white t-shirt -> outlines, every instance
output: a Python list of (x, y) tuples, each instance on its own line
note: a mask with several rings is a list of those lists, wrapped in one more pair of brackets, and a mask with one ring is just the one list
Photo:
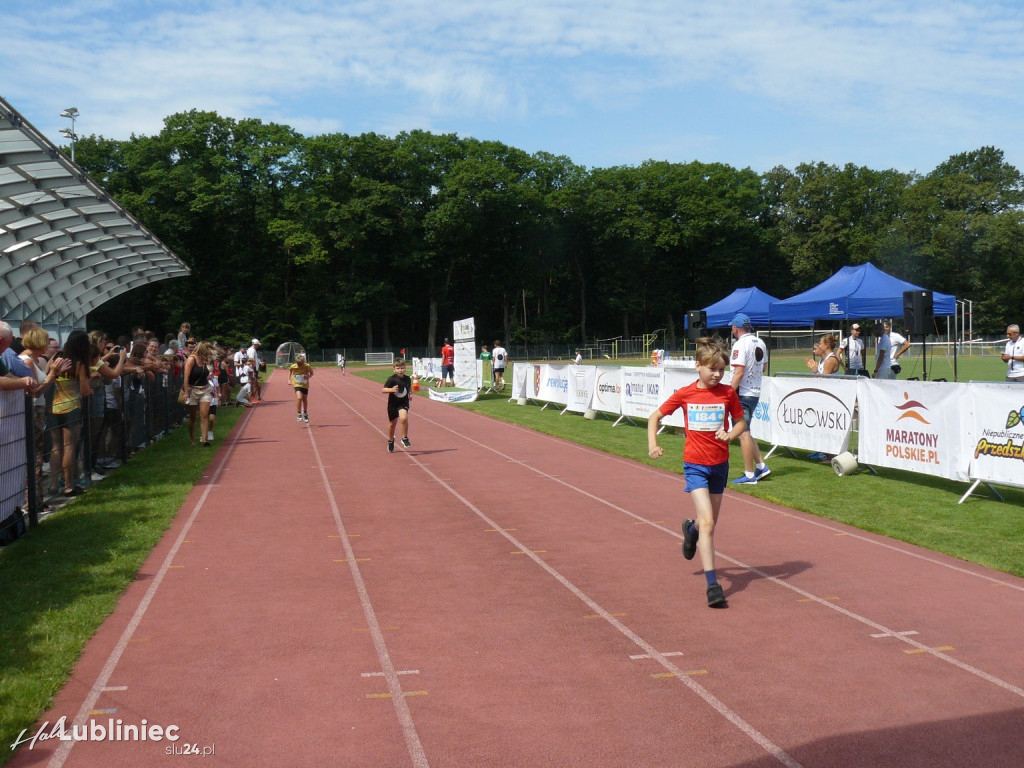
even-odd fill
[(768, 356), (766, 347), (763, 341), (754, 333), (746, 333), (735, 340), (731, 356), (731, 366), (743, 366), (743, 372), (737, 394), (742, 397), (759, 397), (764, 369), (767, 363)]
[[(1007, 363), (1007, 378), (1016, 379), (1024, 379), (1024, 361), (1011, 359)], [(1005, 353), (1013, 357), (1018, 357), (1024, 355), (1024, 336), (1019, 336), (1016, 342), (1011, 341), (1007, 341), (1005, 349)]]
[(881, 363), (878, 368), (888, 367), (891, 363), (891, 358), (892, 342), (889, 334), (883, 334), (878, 340), (876, 354), (876, 361), (881, 358)]
[(581, 354), (577, 354), (574, 360), (574, 364), (577, 365), (581, 365), (582, 363), (582, 356)]
[(889, 336), (890, 340), (889, 361), (890, 365), (899, 363), (895, 356), (902, 348), (906, 341), (906, 340), (903, 336), (896, 332), (890, 332)]
[(863, 355), (865, 348), (865, 344), (863, 339), (850, 336), (844, 340), (842, 347), (846, 352), (847, 356), (848, 370), (853, 371), (861, 370), (865, 368)]
[(502, 370), (506, 368), (507, 358), (507, 353), (504, 347), (500, 346), (495, 346), (492, 352), (493, 368)]

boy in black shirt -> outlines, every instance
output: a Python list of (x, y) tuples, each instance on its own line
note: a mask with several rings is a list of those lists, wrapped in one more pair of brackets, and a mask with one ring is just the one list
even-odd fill
[(400, 420), (402, 435), (401, 441), (404, 447), (412, 447), (408, 437), (408, 413), (410, 405), (412, 383), (410, 378), (405, 375), (406, 364), (404, 359), (396, 358), (394, 362), (394, 374), (387, 379), (381, 391), (388, 394), (388, 402), (387, 406), (389, 422), (388, 439), (388, 453), (394, 452), (394, 446), (396, 423)]

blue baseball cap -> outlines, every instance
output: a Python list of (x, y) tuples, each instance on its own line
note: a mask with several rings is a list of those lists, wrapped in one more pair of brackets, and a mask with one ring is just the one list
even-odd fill
[(731, 322), (731, 326), (742, 327), (747, 327), (751, 325), (750, 319), (748, 315), (743, 313), (737, 313), (733, 318)]

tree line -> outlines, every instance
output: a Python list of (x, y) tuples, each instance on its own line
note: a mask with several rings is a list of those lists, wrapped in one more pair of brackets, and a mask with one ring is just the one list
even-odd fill
[(664, 329), (669, 346), (682, 334), (684, 312), (716, 302), (738, 287), (754, 285), (782, 299), (811, 287), (841, 268), (869, 261), (902, 279), (973, 301), (975, 331), (997, 331), (1024, 319), (1024, 179), (997, 148), (985, 147), (953, 156), (927, 174), (813, 163), (759, 173), (719, 163), (647, 161), (639, 165), (586, 169), (564, 156), (528, 152), (497, 142), (414, 130), (391, 137), (376, 134), (303, 136), (288, 126), (192, 110), (167, 117), (159, 134), (116, 141), (94, 136), (79, 140), (75, 158), (95, 180), (191, 267), (191, 277), (155, 283), (111, 300), (90, 315), (89, 324), (116, 330), (126, 317), (162, 334), (187, 320), (206, 338), (240, 339), (255, 334), (272, 344), (295, 339), (310, 348), (436, 346), (456, 319), (473, 316), (481, 333), (517, 343), (577, 343)]

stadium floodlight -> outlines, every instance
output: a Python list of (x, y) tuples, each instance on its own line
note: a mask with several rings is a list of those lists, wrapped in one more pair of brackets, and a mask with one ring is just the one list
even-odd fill
[(70, 129), (66, 128), (60, 130), (60, 133), (71, 141), (71, 158), (73, 163), (75, 160), (75, 144), (78, 139), (78, 135), (75, 131), (75, 122), (80, 113), (76, 107), (68, 107), (59, 115), (63, 118), (72, 120)]

